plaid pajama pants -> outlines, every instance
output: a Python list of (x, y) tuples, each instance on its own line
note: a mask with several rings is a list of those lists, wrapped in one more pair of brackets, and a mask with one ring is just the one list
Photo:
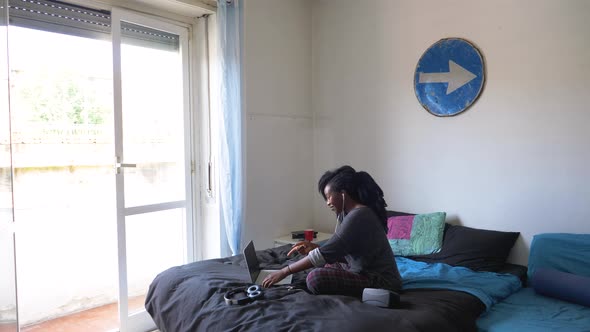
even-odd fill
[(346, 269), (349, 265), (341, 263), (336, 263), (332, 264), (327, 264), (323, 267), (313, 269), (307, 276), (306, 281), (308, 289), (314, 294), (334, 294), (361, 297), (364, 288), (371, 287), (371, 279), (367, 276), (351, 272)]

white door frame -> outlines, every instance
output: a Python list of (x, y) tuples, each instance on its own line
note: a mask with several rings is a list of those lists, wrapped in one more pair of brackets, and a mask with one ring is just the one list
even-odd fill
[[(186, 262), (193, 261), (195, 257), (193, 209), (194, 211), (192, 183), (195, 178), (194, 172), (191, 168), (193, 158), (191, 137), (192, 127), (190, 107), (190, 86), (188, 28), (134, 12), (114, 7), (111, 12), (111, 27), (112, 31), (114, 99), (116, 168), (117, 212), (118, 259), (119, 275), (119, 315), (121, 332), (149, 331), (156, 328), (154, 322), (145, 310), (129, 315), (128, 302), (126, 237), (125, 221), (127, 216), (176, 208), (185, 208), (186, 214), (186, 233), (185, 256)], [(156, 204), (126, 208), (124, 196), (124, 171), (118, 171), (120, 167), (132, 166), (125, 163), (123, 147), (122, 106), (121, 43), (121, 21), (132, 23), (153, 28), (178, 35), (183, 66), (183, 87), (185, 159), (185, 168), (186, 172), (185, 187), (186, 195), (184, 201), (164, 202)]]

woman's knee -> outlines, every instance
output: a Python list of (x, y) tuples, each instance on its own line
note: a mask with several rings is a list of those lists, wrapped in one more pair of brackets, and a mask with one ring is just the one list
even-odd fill
[(369, 287), (369, 282), (368, 278), (346, 271), (329, 268), (316, 268), (307, 275), (306, 282), (308, 290), (313, 294), (336, 294), (356, 296), (360, 296), (364, 288)]
[(322, 274), (321, 268), (317, 268), (313, 270), (307, 275), (306, 280), (307, 287), (310, 292), (314, 294), (321, 294), (324, 287), (324, 278)]

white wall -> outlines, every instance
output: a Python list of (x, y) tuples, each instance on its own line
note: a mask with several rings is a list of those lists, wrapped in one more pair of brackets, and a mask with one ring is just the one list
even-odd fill
[[(450, 220), (472, 227), (522, 232), (510, 261), (526, 264), (530, 240), (534, 234), (544, 232), (590, 232), (590, 139), (590, 112), (588, 108), (588, 86), (590, 82), (590, 0), (554, 0), (441, 1), (435, 0), (378, 1), (335, 0), (313, 2), (313, 109), (315, 118), (314, 159), (314, 181), (326, 170), (346, 163), (372, 174), (384, 190), (391, 209), (418, 213), (446, 211)], [(466, 112), (450, 118), (436, 118), (421, 107), (414, 94), (413, 81), (415, 67), (422, 53), (437, 40), (448, 37), (464, 38), (476, 44), (486, 59), (487, 81), (480, 99)], [(333, 230), (333, 217), (312, 189), (309, 194), (313, 196), (315, 228)], [(277, 62), (273, 62), (263, 76), (269, 80), (262, 88), (278, 83), (271, 74), (276, 72)], [(284, 195), (288, 187), (282, 187), (275, 195)], [(271, 92), (265, 98), (274, 101), (277, 95)], [(290, 105), (288, 98), (276, 104)]]
[(293, 230), (306, 228), (312, 225), (312, 199), (310, 194), (314, 189), (312, 155), (311, 64), (311, 0), (248, 0), (244, 2), (243, 69), (243, 88), (246, 140), (245, 144), (246, 164), (246, 200), (242, 244), (254, 239), (257, 249), (271, 247), (273, 238), (287, 234)]

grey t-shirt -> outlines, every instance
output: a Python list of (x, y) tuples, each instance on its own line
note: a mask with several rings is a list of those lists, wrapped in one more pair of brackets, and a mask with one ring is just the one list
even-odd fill
[(327, 263), (339, 262), (345, 259), (349, 266), (349, 271), (366, 275), (380, 288), (385, 288), (397, 291), (401, 290), (402, 282), (396, 263), (394, 255), (381, 222), (375, 213), (368, 206), (354, 209), (348, 213), (336, 230), (335, 234), (323, 245), (318, 249)]

